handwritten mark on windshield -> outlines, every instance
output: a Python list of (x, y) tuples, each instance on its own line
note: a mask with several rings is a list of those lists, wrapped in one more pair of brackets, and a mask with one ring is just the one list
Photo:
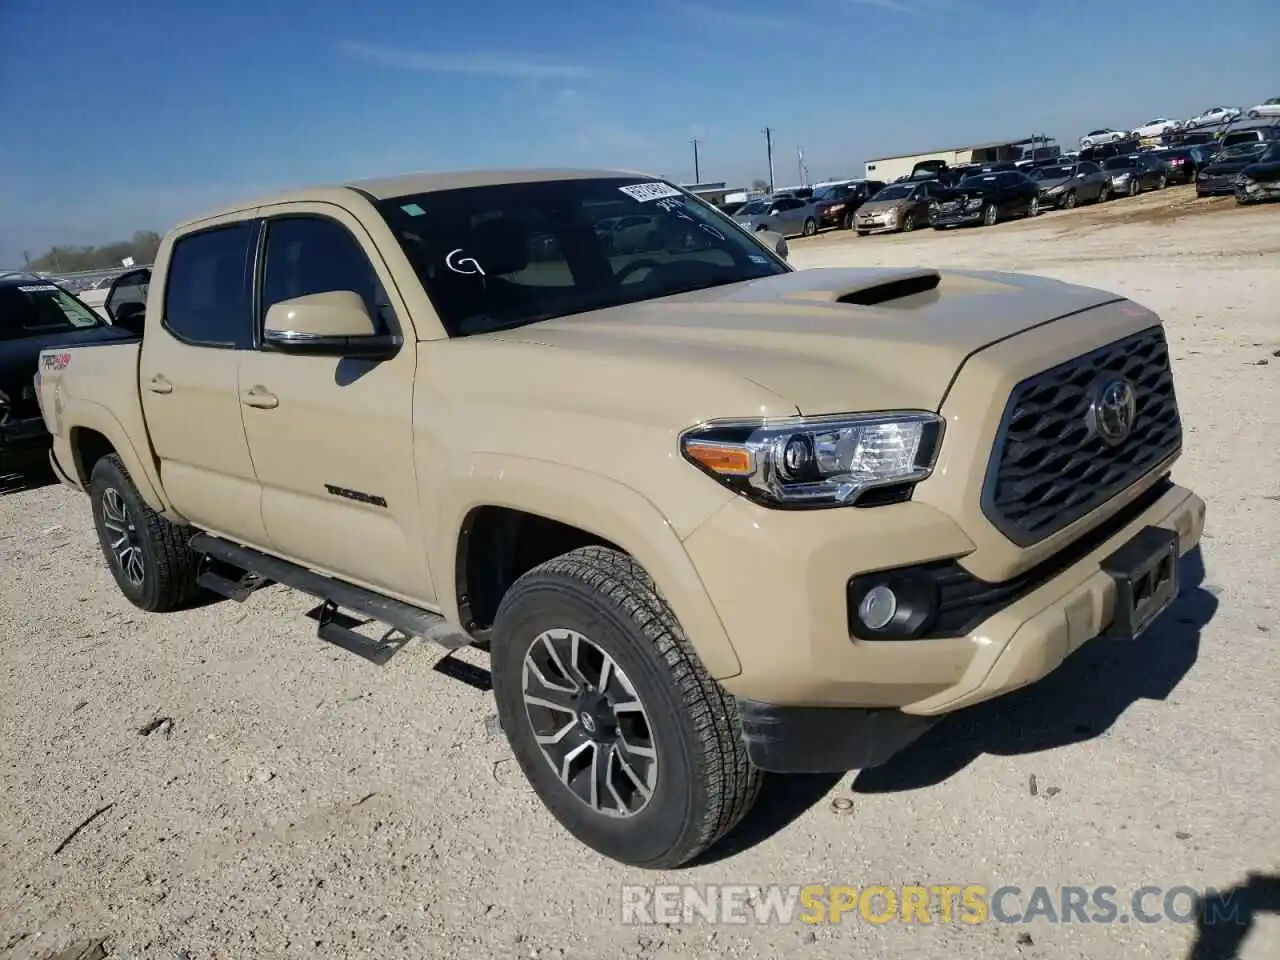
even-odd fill
[(445, 257), (445, 264), (450, 270), (461, 275), (478, 275), (485, 276), (485, 272), (478, 262), (473, 257), (457, 256), (464, 252), (463, 248), (458, 248), (453, 250)]

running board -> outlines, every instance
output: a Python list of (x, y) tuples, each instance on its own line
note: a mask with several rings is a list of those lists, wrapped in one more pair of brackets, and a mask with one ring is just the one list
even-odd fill
[[(323, 602), (317, 633), (319, 638), (380, 665), (384, 664), (412, 637), (434, 642), (451, 650), (471, 646), (472, 639), (436, 613), (315, 572), (299, 565), (207, 534), (197, 534), (190, 539), (190, 549), (206, 557), (200, 578), (201, 585), (238, 601), (267, 583), (277, 583), (314, 596)], [(398, 641), (376, 641), (356, 633), (352, 626), (360, 623), (340, 614), (344, 608), (400, 631), (406, 638)]]

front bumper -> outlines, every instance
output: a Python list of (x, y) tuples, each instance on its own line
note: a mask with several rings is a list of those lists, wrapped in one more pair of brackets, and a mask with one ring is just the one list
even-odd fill
[(1234, 194), (1236, 174), (1230, 174), (1196, 179), (1196, 186), (1197, 194), (1203, 196)]
[(1237, 199), (1243, 202), (1270, 200), (1280, 199), (1280, 181), (1267, 182), (1250, 181), (1246, 183), (1236, 183), (1233, 188)]
[(896, 217), (891, 220), (883, 216), (873, 216), (864, 218), (855, 219), (855, 229), (862, 233), (886, 233), (898, 231), (901, 227), (901, 218)]
[(11, 419), (0, 425), (0, 451), (35, 449), (50, 444), (51, 438), (42, 417), (37, 416), (18, 419)]
[(930, 223), (934, 228), (956, 226), (981, 223), (983, 218), (982, 207), (975, 209), (952, 211), (940, 211), (931, 214)]
[[(1205, 515), (1204, 501), (1187, 489), (1168, 483), (1116, 515), (1078, 543), (1036, 567), (1036, 578), (1018, 587), (959, 635), (913, 640), (863, 640), (851, 635), (847, 589), (851, 578), (870, 572), (961, 558), (974, 547), (954, 521), (935, 508), (915, 501), (888, 506), (798, 512), (765, 510), (740, 499), (731, 502), (686, 540), (686, 548), (733, 643), (742, 672), (721, 682), (734, 696), (774, 707), (893, 708), (909, 715), (938, 716), (1003, 694), (1044, 678), (1080, 645), (1106, 631), (1116, 617), (1117, 581), (1101, 567), (1104, 560), (1149, 525), (1176, 532), (1179, 556), (1191, 551), (1200, 541)], [(978, 583), (996, 594), (1006, 585)]]

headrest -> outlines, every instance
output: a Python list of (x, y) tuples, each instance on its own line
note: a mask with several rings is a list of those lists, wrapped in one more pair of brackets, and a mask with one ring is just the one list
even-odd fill
[(528, 233), (522, 224), (507, 216), (483, 222), (474, 230), (472, 243), (467, 253), (475, 259), (487, 275), (503, 275), (517, 272), (525, 268), (529, 261)]

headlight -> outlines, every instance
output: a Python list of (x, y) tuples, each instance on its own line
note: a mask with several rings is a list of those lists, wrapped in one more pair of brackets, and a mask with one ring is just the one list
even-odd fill
[(1062, 192), (1065, 188), (1065, 184), (1059, 184), (1049, 188), (1046, 192), (1050, 195)]
[(845, 203), (839, 203), (831, 205), (827, 209), (827, 213), (833, 213), (841, 211), (845, 208)]
[(1113, 175), (1113, 180), (1119, 182), (1127, 180), (1130, 178), (1131, 174), (1126, 172)]
[(982, 206), (982, 200), (979, 198), (974, 198), (970, 197), (965, 202), (965, 209), (975, 209)]
[(892, 487), (908, 492), (911, 486), (926, 478), (933, 468), (943, 429), (943, 420), (930, 412), (908, 412), (785, 418), (773, 420), (714, 420), (686, 430), (679, 439), (681, 452), (687, 460), (729, 488), (765, 506), (776, 508), (810, 508), (854, 505), (869, 490)]

